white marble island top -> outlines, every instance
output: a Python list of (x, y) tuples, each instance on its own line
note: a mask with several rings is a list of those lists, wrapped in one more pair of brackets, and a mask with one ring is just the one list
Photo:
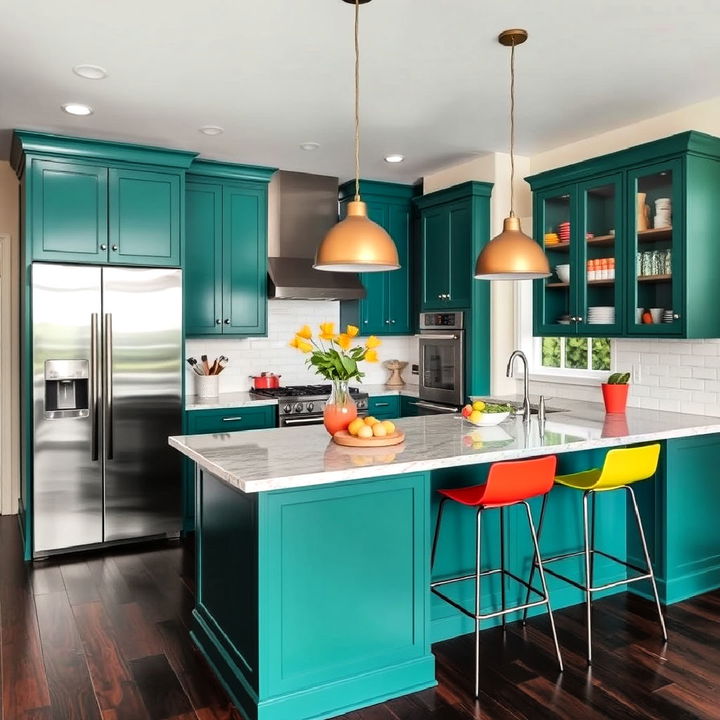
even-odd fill
[(720, 432), (720, 418), (630, 408), (625, 415), (605, 415), (603, 405), (563, 401), (567, 411), (549, 414), (542, 435), (536, 417), (526, 426), (519, 418), (513, 418), (491, 429), (474, 427), (457, 415), (440, 415), (404, 418), (396, 423), (407, 435), (402, 445), (382, 448), (346, 448), (334, 444), (322, 426), (244, 431), (224, 434), (169, 437), (170, 445), (192, 459), (202, 468), (242, 491), (249, 493), (317, 485), (334, 482), (523, 458), (546, 454), (568, 452)]

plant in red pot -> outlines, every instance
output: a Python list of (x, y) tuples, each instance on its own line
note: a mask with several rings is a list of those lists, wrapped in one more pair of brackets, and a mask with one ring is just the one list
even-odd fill
[(618, 372), (610, 375), (606, 383), (601, 385), (606, 411), (608, 413), (624, 413), (626, 409), (627, 399), (629, 387), (628, 383), (630, 378), (630, 373), (622, 373)]

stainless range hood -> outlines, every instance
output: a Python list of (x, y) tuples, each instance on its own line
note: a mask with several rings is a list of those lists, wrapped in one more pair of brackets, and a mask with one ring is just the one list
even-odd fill
[(312, 267), (317, 246), (330, 228), (338, 222), (338, 178), (285, 171), (277, 171), (270, 182), (268, 202), (269, 213), (268, 230), (268, 294), (270, 298), (314, 300), (350, 300), (364, 298), (366, 293), (357, 274), (317, 271)]

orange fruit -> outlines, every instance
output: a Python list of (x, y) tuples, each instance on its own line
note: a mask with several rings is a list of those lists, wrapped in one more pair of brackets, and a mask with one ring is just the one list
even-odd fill
[(394, 423), (388, 420), (384, 420), (381, 424), (385, 428), (387, 435), (389, 435), (395, 432), (396, 428)]
[(373, 429), (369, 425), (365, 425), (359, 428), (357, 435), (360, 438), (369, 438), (373, 437)]
[(355, 418), (348, 426), (347, 430), (350, 435), (357, 436), (358, 432), (361, 427), (366, 426), (362, 418)]
[(366, 425), (371, 426), (379, 422), (375, 417), (371, 416), (364, 417), (364, 421)]
[(382, 422), (376, 422), (372, 427), (372, 432), (375, 437), (384, 437), (388, 434)]

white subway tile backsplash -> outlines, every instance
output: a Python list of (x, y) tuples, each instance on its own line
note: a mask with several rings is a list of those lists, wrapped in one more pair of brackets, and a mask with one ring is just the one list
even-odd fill
[[(619, 339), (613, 341), (615, 346), (615, 363), (618, 370), (629, 370), (634, 367), (640, 367), (640, 382), (632, 381), (628, 402), (629, 406), (677, 411), (694, 414), (720, 415), (720, 339), (690, 341), (666, 339)], [(556, 383), (532, 382), (531, 393), (555, 397), (558, 403), (563, 397), (594, 402), (602, 401), (599, 387)], [(522, 385), (518, 383), (518, 391), (522, 392)]]
[[(321, 383), (323, 379), (305, 366), (306, 356), (288, 345), (295, 332), (304, 324), (309, 324), (315, 333), (320, 323), (326, 321), (339, 322), (339, 303), (324, 301), (298, 301), (270, 300), (268, 304), (268, 338), (229, 339), (218, 338), (189, 338), (186, 343), (185, 356), (194, 356), (199, 359), (202, 354), (207, 354), (211, 360), (223, 353), (230, 358), (230, 363), (220, 376), (220, 392), (246, 391), (252, 385), (249, 376), (268, 370), (282, 375), (281, 384), (298, 384)], [(369, 384), (383, 384), (390, 373), (381, 365), (384, 360), (397, 359), (416, 364), (418, 355), (417, 342), (414, 337), (384, 337), (379, 351), (381, 363), (362, 363), (362, 370), (367, 374), (362, 380)], [(417, 376), (412, 376), (409, 365), (403, 372), (404, 380), (410, 384), (417, 384)], [(193, 391), (192, 370), (186, 367), (188, 393)]]

